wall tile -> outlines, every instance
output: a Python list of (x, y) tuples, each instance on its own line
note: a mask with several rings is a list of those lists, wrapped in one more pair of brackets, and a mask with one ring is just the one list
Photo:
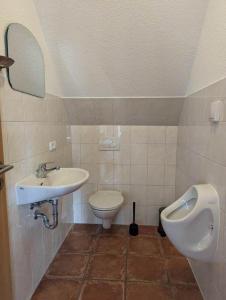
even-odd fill
[(166, 148), (165, 144), (149, 144), (148, 147), (148, 164), (159, 164), (164, 165), (166, 160)]
[(147, 205), (160, 206), (165, 204), (165, 200), (164, 187), (162, 186), (148, 186), (147, 189)]
[(141, 205), (146, 205), (147, 203), (147, 199), (148, 195), (147, 186), (139, 185), (131, 185), (130, 192), (130, 201), (132, 202), (136, 202), (136, 204)]
[(96, 124), (100, 125), (104, 124), (108, 125), (114, 124), (113, 105), (113, 100), (109, 99), (97, 99), (93, 102), (94, 108), (94, 113), (96, 120)]
[(167, 126), (166, 129), (166, 143), (169, 144), (175, 144), (177, 143), (178, 127), (176, 126)]
[[(147, 224), (157, 225), (156, 221), (159, 207), (169, 204), (175, 200), (175, 189), (173, 184), (171, 175), (165, 174), (165, 170), (167, 166), (166, 157), (166, 146), (175, 147), (175, 135), (177, 132), (175, 128), (172, 131), (168, 130), (168, 138), (166, 142), (167, 127), (163, 126), (114, 126), (104, 125), (98, 126), (95, 125), (91, 126), (84, 126), (80, 126), (75, 130), (76, 126), (72, 126), (72, 145), (74, 161), (79, 165), (79, 145), (81, 148), (81, 162), (80, 167), (86, 169), (90, 172), (90, 177), (88, 183), (97, 184), (97, 190), (118, 190), (122, 191), (125, 197), (125, 202), (118, 216), (115, 220), (116, 223), (127, 224), (131, 221), (130, 216), (131, 216), (132, 202), (136, 201), (139, 207), (139, 219), (142, 224)], [(107, 137), (116, 136), (120, 137), (120, 151), (100, 151), (97, 143), (97, 139), (92, 136)], [(79, 203), (79, 196), (81, 199), (81, 193), (77, 192), (77, 196), (76, 205), (82, 205), (82, 211), (83, 217), (79, 216), (79, 222), (95, 222), (93, 217), (87, 210), (87, 215), (84, 215), (86, 207), (81, 200)], [(79, 138), (82, 131), (86, 133), (85, 139), (78, 144)], [(153, 207), (149, 209), (150, 217), (145, 210), (145, 207)], [(152, 171), (148, 178), (148, 164), (150, 165), (149, 172)], [(175, 174), (175, 165), (168, 165), (173, 168)], [(78, 220), (78, 215), (76, 212), (76, 220)]]
[(88, 180), (89, 183), (99, 183), (99, 168), (98, 163), (97, 165), (94, 161), (94, 163), (87, 164), (85, 163), (81, 163), (80, 167), (85, 169), (89, 172), (90, 176)]
[(166, 144), (166, 162), (167, 164), (171, 164), (175, 165), (176, 163), (176, 154), (177, 148), (176, 144)]
[(130, 184), (130, 166), (128, 165), (115, 165), (114, 168), (114, 184), (118, 185), (121, 184)]
[(114, 182), (114, 166), (111, 164), (99, 164), (99, 183), (102, 184), (113, 184)]
[[(24, 104), (22, 96), (22, 93), (19, 93), (13, 90), (9, 87), (8, 83), (5, 83), (5, 86), (8, 86), (3, 89), (4, 82), (0, 85), (1, 93), (1, 120), (4, 121), (24, 121), (25, 119), (25, 113)], [(2, 80), (5, 81), (5, 79)]]
[(81, 144), (81, 163), (93, 163), (97, 161), (98, 155), (98, 145), (96, 144)]
[(114, 164), (130, 164), (131, 162), (131, 145), (129, 144), (120, 144), (120, 150), (118, 151), (114, 151), (113, 156), (114, 154)]
[(25, 159), (26, 157), (26, 148), (25, 129), (25, 124), (20, 122), (11, 122), (6, 125), (7, 135), (7, 140), (8, 146), (7, 144), (8, 152), (8, 162), (14, 162)]
[[(3, 132), (4, 158), (5, 162), (13, 164), (14, 168), (6, 174), (6, 182), (8, 213), (10, 240), (11, 255), (12, 259), (12, 273), (14, 296), (15, 299), (29, 299), (39, 283), (47, 268), (67, 234), (73, 221), (73, 217), (71, 213), (73, 204), (71, 199), (67, 199), (67, 204), (63, 205), (64, 213), (61, 208), (62, 202), (59, 206), (59, 226), (50, 234), (46, 233), (40, 220), (34, 220), (28, 205), (17, 206), (16, 202), (15, 183), (32, 173), (34, 173), (39, 163), (43, 161), (55, 161), (63, 166), (72, 166), (72, 156), (71, 145), (67, 143), (66, 137), (67, 133), (65, 122), (66, 122), (63, 101), (56, 97), (47, 95), (46, 99), (41, 99), (31, 96), (22, 94), (9, 89), (8, 84), (4, 84), (0, 86), (1, 108), (1, 116)], [(57, 140), (57, 149), (53, 152), (48, 152), (48, 144), (49, 140)], [(67, 224), (63, 224), (63, 217), (65, 221), (65, 215), (68, 215)]]
[(132, 165), (131, 168), (131, 184), (140, 185), (146, 185), (147, 183), (147, 166), (143, 165)]
[(64, 99), (65, 105), (71, 125), (99, 125), (103, 124), (108, 125), (145, 125), (154, 126), (163, 125), (174, 126), (178, 124), (179, 117), (183, 106), (184, 98), (120, 98), (108, 98), (104, 99), (90, 98), (86, 99), (80, 98), (68, 98)]
[(71, 126), (71, 139), (74, 144), (80, 144), (81, 142), (81, 131), (82, 127), (78, 126)]
[[(176, 174), (176, 195), (178, 196), (184, 193), (191, 184), (208, 183), (213, 185), (219, 194), (220, 200), (220, 212), (221, 228), (218, 247), (215, 256), (216, 262), (207, 263), (189, 260), (205, 299), (225, 299), (226, 291), (224, 281), (226, 266), (225, 255), (226, 241), (223, 236), (225, 235), (225, 228), (222, 224), (222, 221), (225, 217), (226, 197), (225, 178), (226, 174), (225, 155), (226, 151), (225, 136), (225, 119), (218, 124), (212, 124), (209, 120), (209, 111), (211, 102), (221, 97), (225, 98), (226, 86), (226, 80), (224, 79), (186, 98), (182, 111), (178, 131), (177, 163)], [(174, 184), (172, 180), (174, 171), (173, 166), (166, 165), (165, 183), (170, 184)]]
[(68, 99), (64, 99), (64, 102), (68, 116), (70, 125), (96, 125), (96, 117), (94, 113), (94, 104), (92, 99)]
[[(39, 154), (43, 152), (47, 152), (48, 150), (48, 142), (50, 141), (48, 133), (49, 128), (41, 123), (35, 124), (37, 123), (28, 123), (28, 126), (25, 127), (25, 135), (24, 139), (25, 147), (25, 157), (31, 157), (35, 155)], [(60, 142), (56, 144), (59, 146)]]
[(86, 143), (97, 144), (99, 141), (99, 136), (98, 127), (94, 126), (82, 126), (81, 128), (80, 135), (81, 139), (81, 143), (83, 143), (88, 144)]
[(72, 151), (73, 155), (72, 159), (73, 167), (79, 167), (81, 162), (81, 154), (80, 150), (81, 146), (80, 144), (72, 144)]
[(99, 151), (101, 150), (97, 151), (97, 162), (100, 163), (113, 163), (114, 160), (113, 151)]
[(166, 139), (166, 127), (164, 126), (149, 126), (148, 129), (148, 142), (151, 143), (165, 143)]
[(24, 121), (29, 122), (29, 121), (38, 122), (44, 122), (48, 120), (47, 111), (47, 98), (43, 99), (30, 95), (26, 94), (22, 94), (23, 107), (24, 111)]
[(100, 139), (104, 139), (109, 137), (113, 137), (114, 135), (114, 126), (106, 125), (108, 126), (104, 125), (100, 125), (102, 126), (98, 126), (99, 136)]
[(67, 115), (65, 105), (63, 100), (55, 96), (51, 95), (47, 95), (47, 114), (48, 122), (59, 123), (66, 123), (67, 121)]
[(149, 165), (148, 168), (148, 184), (151, 185), (164, 185), (164, 166), (160, 165)]
[(134, 165), (147, 165), (148, 147), (148, 145), (146, 144), (131, 144), (131, 164)]
[(140, 144), (144, 144), (148, 142), (148, 127), (146, 126), (131, 126), (131, 143), (135, 144), (136, 143)]
[(120, 138), (120, 144), (130, 144), (131, 142), (131, 126), (114, 126), (114, 134), (115, 136)]
[(175, 186), (176, 166), (174, 165), (166, 165), (165, 168), (165, 179), (164, 184), (167, 185)]
[(167, 206), (171, 204), (172, 203), (177, 200), (177, 199), (175, 195), (175, 186), (164, 186), (164, 205)]
[(130, 205), (131, 201), (131, 196), (130, 198), (131, 190), (132, 186), (131, 185), (121, 184), (117, 184), (115, 185), (114, 186), (114, 190), (119, 191), (123, 194), (124, 200), (125, 205)]

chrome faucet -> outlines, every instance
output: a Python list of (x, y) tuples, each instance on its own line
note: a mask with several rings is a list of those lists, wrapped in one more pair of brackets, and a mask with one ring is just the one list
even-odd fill
[[(46, 162), (39, 164), (39, 165), (36, 171), (36, 177), (39, 178), (46, 178), (49, 172), (55, 170), (59, 170), (60, 168), (60, 166), (55, 164), (54, 162)], [(46, 166), (50, 164), (54, 164), (54, 166), (49, 168)]]

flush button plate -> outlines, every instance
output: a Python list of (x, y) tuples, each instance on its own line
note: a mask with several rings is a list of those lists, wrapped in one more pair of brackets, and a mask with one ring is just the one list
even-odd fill
[(106, 138), (100, 139), (99, 144), (99, 150), (102, 151), (119, 151), (120, 149), (120, 142), (118, 137), (108, 137)]

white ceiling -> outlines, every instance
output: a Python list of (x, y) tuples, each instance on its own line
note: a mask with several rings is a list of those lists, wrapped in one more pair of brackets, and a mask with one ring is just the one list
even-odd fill
[(40, 17), (46, 39), (63, 84), (64, 96), (78, 97), (147, 96), (181, 96), (185, 93), (198, 43), (207, 5), (209, 0), (66, 0), (56, 0), (52, 1), (40, 0), (34, 0)]

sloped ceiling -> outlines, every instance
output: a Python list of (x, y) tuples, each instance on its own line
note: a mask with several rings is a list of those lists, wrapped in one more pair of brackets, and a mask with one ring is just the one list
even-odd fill
[(40, 0), (34, 0), (41, 22), (46, 39), (63, 84), (64, 97), (98, 97), (149, 96), (153, 97), (164, 96), (183, 96), (185, 93), (198, 43), (208, 2), (207, 0), (56, 0), (52, 1)]

